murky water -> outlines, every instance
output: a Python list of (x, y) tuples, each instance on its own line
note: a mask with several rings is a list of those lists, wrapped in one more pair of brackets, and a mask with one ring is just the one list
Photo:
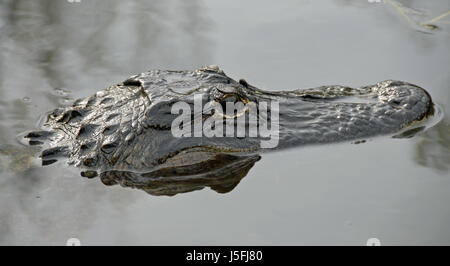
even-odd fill
[[(0, 245), (37, 244), (62, 245), (71, 237), (79, 238), (83, 244), (140, 244), (163, 245), (198, 244), (313, 244), (364, 245), (369, 238), (376, 237), (384, 244), (450, 244), (450, 118), (450, 49), (450, 16), (434, 19), (450, 10), (450, 2), (446, 0), (424, 1), (386, 1), (378, 4), (362, 0), (308, 1), (304, 0), (276, 2), (272, 1), (129, 1), (83, 0), (79, 3), (57, 0), (3, 0), (0, 6)], [(190, 69), (217, 63), (230, 77), (243, 78), (261, 88), (276, 90), (312, 87), (329, 84), (338, 84), (356, 87), (387, 79), (404, 80), (425, 87), (441, 107), (443, 118), (437, 125), (409, 139), (378, 138), (358, 145), (348, 143), (307, 147), (263, 155), (235, 189), (225, 195), (206, 189), (173, 196), (152, 196), (140, 190), (104, 185), (97, 179), (81, 178), (78, 170), (61, 163), (42, 168), (36, 158), (37, 150), (20, 144), (17, 137), (22, 132), (35, 128), (42, 113), (86, 96), (137, 73), (150, 69)]]

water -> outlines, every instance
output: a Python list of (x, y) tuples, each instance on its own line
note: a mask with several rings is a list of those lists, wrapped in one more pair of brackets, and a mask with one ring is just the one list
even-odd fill
[[(4, 0), (0, 5), (0, 245), (64, 245), (69, 238), (76, 237), (85, 245), (110, 244), (188, 245), (193, 244), (271, 244), (364, 245), (369, 238), (378, 238), (382, 245), (450, 244), (450, 173), (450, 126), (449, 15), (434, 23), (438, 29), (418, 25), (450, 10), (450, 2), (446, 0), (387, 1), (383, 3), (351, 0), (319, 1), (285, 1), (281, 4), (273, 1), (129, 1), (83, 0), (79, 3), (45, 0), (34, 1)], [(104, 186), (99, 180), (80, 177), (78, 170), (60, 163), (40, 168), (36, 150), (19, 144), (18, 135), (37, 126), (41, 114), (125, 79), (129, 76), (150, 69), (191, 69), (216, 63), (230, 76), (236, 79), (242, 78), (263, 89), (281, 90), (336, 84), (358, 87), (387, 79), (404, 80), (426, 88), (442, 110), (443, 118), (437, 125), (409, 139), (376, 138), (357, 145), (348, 143), (307, 147), (265, 154), (231, 193), (219, 194), (209, 189), (167, 197), (151, 196), (142, 191), (118, 186)], [(405, 10), (411, 22), (402, 15)]]

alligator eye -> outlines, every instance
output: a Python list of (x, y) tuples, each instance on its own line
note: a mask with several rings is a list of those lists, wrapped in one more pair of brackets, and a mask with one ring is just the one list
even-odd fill
[[(245, 114), (249, 108), (244, 105), (249, 102), (246, 98), (240, 97), (240, 95), (232, 93), (228, 93), (223, 95), (216, 101), (221, 105), (223, 113), (221, 114), (224, 118), (229, 119), (233, 119), (240, 116)], [(230, 103), (233, 105), (228, 106), (228, 103)]]
[(251, 101), (247, 98), (237, 94), (227, 94), (229, 95), (225, 95), (225, 96), (222, 100), (224, 103), (229, 102), (235, 103), (238, 102), (243, 102), (241, 103), (246, 104)]

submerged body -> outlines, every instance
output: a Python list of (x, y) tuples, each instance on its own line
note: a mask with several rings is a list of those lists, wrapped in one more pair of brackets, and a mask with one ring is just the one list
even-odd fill
[[(418, 86), (399, 81), (384, 81), (371, 86), (352, 88), (341, 86), (325, 86), (311, 89), (273, 92), (261, 90), (242, 80), (238, 82), (228, 77), (217, 67), (212, 66), (190, 71), (167, 71), (155, 70), (142, 73), (84, 99), (77, 100), (72, 106), (57, 109), (50, 113), (40, 131), (31, 132), (26, 136), (31, 144), (46, 144), (41, 156), (44, 165), (53, 163), (60, 157), (67, 157), (69, 163), (87, 170), (82, 174), (91, 178), (99, 173), (105, 185), (118, 183), (141, 188), (152, 194), (173, 194), (199, 189), (198, 180), (205, 180), (201, 184), (213, 187), (222, 192), (230, 191), (219, 184), (217, 180), (229, 182), (229, 178), (221, 178), (225, 173), (235, 173), (236, 180), (224, 186), (232, 189), (260, 157), (258, 153), (264, 150), (260, 146), (261, 137), (197, 137), (175, 137), (171, 134), (174, 119), (179, 115), (172, 113), (172, 106), (178, 102), (194, 105), (194, 95), (200, 95), (204, 102), (214, 102), (223, 106), (227, 102), (261, 103), (275, 101), (279, 103), (279, 140), (276, 150), (299, 145), (359, 140), (383, 134), (395, 134), (413, 124), (426, 118), (433, 113), (433, 104), (428, 93)], [(190, 115), (203, 121), (212, 114), (194, 112)], [(237, 118), (218, 113), (226, 124)], [(244, 127), (249, 127), (249, 121), (245, 121)], [(184, 186), (187, 180), (192, 186)], [(259, 114), (257, 122), (261, 119)]]

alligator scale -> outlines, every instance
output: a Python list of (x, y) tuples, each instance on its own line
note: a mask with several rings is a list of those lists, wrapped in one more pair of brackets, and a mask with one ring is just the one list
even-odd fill
[[(201, 97), (202, 103), (213, 102), (224, 107), (227, 102), (259, 103), (276, 101), (278, 105), (278, 145), (272, 149), (280, 149), (301, 145), (361, 140), (380, 135), (395, 135), (425, 119), (434, 112), (432, 100), (425, 90), (415, 85), (404, 82), (390, 80), (359, 88), (351, 88), (343, 86), (324, 86), (316, 88), (274, 92), (259, 89), (242, 80), (234, 81), (215, 65), (191, 71), (173, 71), (153, 70), (139, 74), (84, 99), (77, 100), (69, 107), (58, 108), (47, 115), (47, 119), (40, 130), (30, 132), (25, 136), (31, 145), (44, 145), (41, 155), (43, 165), (52, 164), (60, 158), (67, 158), (69, 164), (82, 168), (82, 175), (88, 177), (100, 176), (102, 182), (108, 185), (119, 184), (144, 190), (152, 195), (169, 195), (201, 189), (207, 186), (222, 193), (232, 190), (260, 158), (259, 153), (268, 150), (259, 146), (264, 137), (247, 135), (238, 137), (175, 137), (172, 133), (173, 122), (180, 114), (173, 113), (172, 106), (180, 101), (190, 106), (195, 105), (195, 97)], [(190, 117), (204, 121), (213, 115), (221, 117), (224, 124), (236, 122), (239, 111), (231, 116), (218, 112), (197, 111), (192, 107)], [(256, 124), (261, 123), (260, 119), (270, 120), (271, 111), (269, 103), (268, 115), (262, 117), (261, 110), (257, 109)], [(244, 128), (252, 126), (248, 118), (241, 124)]]

